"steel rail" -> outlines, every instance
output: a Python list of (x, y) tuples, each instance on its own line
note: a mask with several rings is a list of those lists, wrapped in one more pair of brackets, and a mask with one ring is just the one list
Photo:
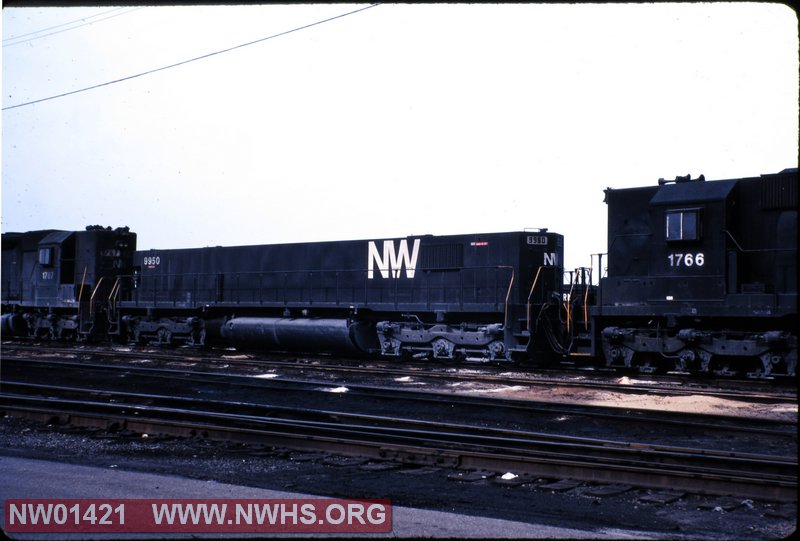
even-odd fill
[[(385, 426), (415, 428), (456, 435), (468, 432), (482, 438), (488, 435), (499, 439), (492, 444), (507, 445), (518, 442), (523, 449), (532, 445), (552, 443), (566, 443), (609, 450), (613, 448), (668, 455), (689, 456), (693, 454), (732, 460), (748, 459), (776, 461), (781, 464), (796, 464), (796, 459), (789, 457), (775, 457), (771, 455), (705, 449), (701, 451), (693, 448), (655, 444), (623, 442), (616, 440), (594, 438), (461, 424), (440, 422), (338, 411), (288, 407), (239, 402), (139, 393), (20, 383), (13, 382), (4, 384), (5, 392), (10, 387), (19, 391), (35, 392), (60, 393), (62, 400), (71, 395), (79, 398), (88, 394), (112, 400), (115, 405), (124, 403), (131, 407), (151, 407), (155, 402), (163, 407), (191, 411), (210, 412), (205, 408), (214, 407), (213, 412), (229, 415), (244, 419), (289, 419), (292, 423), (328, 422), (344, 428), (343, 420), (350, 420), (347, 426), (369, 427), (375, 430), (383, 430)], [(71, 399), (74, 403), (82, 403), (86, 401)], [(91, 402), (95, 405), (111, 402)]]
[[(656, 424), (726, 431), (734, 431), (790, 437), (796, 437), (796, 422), (767, 419), (738, 418), (727, 415), (701, 414), (672, 412), (666, 413), (654, 410), (591, 405), (587, 406), (537, 401), (468, 396), (450, 393), (347, 384), (348, 395), (383, 400), (388, 399), (491, 408), (498, 412), (502, 409), (522, 412), (556, 414), (649, 424)], [(280, 378), (258, 379), (248, 375), (237, 375), (159, 368), (94, 364), (54, 360), (31, 360), (25, 359), (23, 363), (113, 372), (126, 371), (133, 373), (146, 374), (148, 378), (167, 380), (172, 383), (179, 381), (260, 389), (276, 389), (282, 392), (326, 392), (341, 385), (327, 381), (297, 380)], [(5, 382), (9, 382), (8, 373), (11, 368), (7, 364)]]
[[(381, 374), (389, 376), (410, 376), (422, 379), (455, 380), (467, 380), (471, 382), (516, 385), (529, 385), (547, 387), (571, 387), (597, 389), (629, 394), (686, 395), (699, 395), (738, 400), (797, 403), (797, 394), (774, 394), (744, 390), (701, 389), (694, 384), (690, 387), (674, 385), (617, 384), (594, 381), (568, 381), (548, 379), (537, 377), (515, 377), (485, 374), (461, 374), (450, 372), (422, 371), (433, 367), (428, 365), (416, 370), (412, 368), (390, 368), (338, 365), (315, 365), (261, 358), (257, 359), (228, 359), (180, 356), (175, 354), (127, 351), (79, 350), (64, 348), (54, 348), (23, 345), (14, 347), (24, 350), (33, 351), (40, 349), (54, 352), (112, 357), (129, 357), (138, 358), (145, 357), (166, 362), (199, 362), (206, 363), (218, 361), (236, 365), (258, 367), (272, 366), (295, 370), (313, 370), (323, 372), (358, 373), (370, 375)], [(470, 368), (469, 364), (461, 364), (462, 368)]]
[[(557, 477), (564, 476), (587, 481), (622, 482), (655, 488), (678, 488), (695, 492), (789, 501), (797, 496), (796, 458), (717, 452), (679, 448), (664, 448), (584, 438), (558, 438), (546, 440), (546, 435), (521, 433), (511, 439), (506, 431), (500, 434), (484, 429), (482, 434), (462, 434), (463, 426), (450, 426), (447, 432), (441, 423), (430, 423), (439, 429), (419, 428), (419, 422), (394, 419), (386, 419), (386, 426), (279, 418), (139, 404), (70, 400), (1, 393), (0, 404), (5, 411), (64, 417), (72, 424), (107, 427), (110, 422), (116, 422), (130, 430), (173, 433), (177, 429), (179, 435), (202, 435), (216, 439), (234, 440), (241, 434), (265, 438), (272, 444), (329, 451), (349, 455), (396, 459), (404, 462), (437, 464), (470, 469), (488, 469)], [(109, 398), (124, 398), (114, 393), (102, 393)], [(147, 400), (157, 400), (152, 394)]]

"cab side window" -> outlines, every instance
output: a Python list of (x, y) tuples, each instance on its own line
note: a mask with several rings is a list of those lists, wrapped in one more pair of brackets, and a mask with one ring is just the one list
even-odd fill
[(680, 210), (670, 210), (665, 213), (666, 219), (666, 240), (671, 242), (674, 241), (695, 241), (701, 239), (701, 230), (700, 209), (682, 209)]
[(45, 247), (43, 248), (39, 248), (38, 255), (38, 263), (43, 266), (54, 266), (54, 251), (55, 251), (53, 247)]

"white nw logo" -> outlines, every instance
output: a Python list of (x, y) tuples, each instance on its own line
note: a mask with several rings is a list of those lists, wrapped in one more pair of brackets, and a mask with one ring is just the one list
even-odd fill
[(406, 278), (413, 279), (415, 273), (419, 251), (420, 239), (414, 239), (413, 246), (410, 254), (407, 239), (400, 240), (399, 248), (396, 252), (394, 241), (390, 240), (383, 241), (383, 251), (381, 256), (374, 241), (369, 241), (368, 252), (368, 279), (374, 279), (374, 268), (376, 265), (380, 273), (383, 278), (389, 278), (391, 273), (392, 277), (399, 278), (401, 271), (405, 266)]

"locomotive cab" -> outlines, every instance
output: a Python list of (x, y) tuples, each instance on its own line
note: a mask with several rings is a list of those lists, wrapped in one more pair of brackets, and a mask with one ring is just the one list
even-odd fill
[[(91, 225), (86, 231), (41, 231), (19, 234), (4, 236), (3, 257), (4, 261), (3, 296), (3, 331), (13, 335), (56, 338), (79, 337), (110, 330), (108, 318), (113, 316), (107, 308), (117, 300), (123, 290), (117, 282), (118, 275), (129, 274), (136, 245), (136, 235), (125, 228), (110, 229)], [(6, 257), (11, 259), (6, 267)]]
[(693, 315), (692, 310), (697, 308), (698, 303), (711, 303), (724, 301), (726, 292), (725, 244), (726, 240), (723, 232), (731, 229), (729, 222), (733, 204), (730, 195), (737, 181), (724, 181), (714, 182), (694, 181), (690, 184), (662, 186), (650, 201), (653, 223), (653, 241), (650, 245), (649, 261), (654, 265), (651, 274), (654, 279), (650, 292), (652, 301), (663, 305), (666, 313)]
[(678, 177), (673, 184), (661, 180), (658, 187), (606, 191), (609, 219), (609, 274), (601, 281), (601, 294), (593, 313), (596, 328), (593, 349), (597, 355), (601, 350), (607, 366), (634, 368), (644, 372), (660, 369), (695, 372), (712, 372), (720, 375), (745, 374), (756, 377), (795, 374), (797, 355), (797, 169), (760, 177), (705, 182), (704, 178)]

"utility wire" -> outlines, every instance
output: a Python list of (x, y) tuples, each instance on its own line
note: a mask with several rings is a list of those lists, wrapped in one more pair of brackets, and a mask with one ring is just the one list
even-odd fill
[[(57, 34), (89, 25), (109, 19), (130, 13), (143, 8), (143, 6), (134, 8), (126, 12), (114, 14), (99, 20), (89, 21), (89, 20), (121, 10), (126, 8), (120, 7), (97, 14), (54, 26), (28, 33), (3, 39), (4, 48), (32, 41)], [(82, 21), (84, 23), (66, 28), (26, 39), (21, 39), (30, 36), (71, 25)]]
[(3, 111), (31, 105), (79, 93), (141, 77), (221, 54), (300, 31), (325, 23), (351, 15), (355, 14), (380, 5), (376, 3), (345, 13), (292, 29), (242, 44), (189, 59), (169, 65), (132, 75), (118, 79), (48, 97), (21, 103), (2, 108)]
[(6, 38), (2, 40), (3, 42), (16, 40), (25, 37), (70, 25), (79, 22), (84, 22), (90, 19), (94, 18), (123, 9), (122, 6), (111, 10), (106, 11), (93, 15), (81, 18), (57, 25), (52, 26), (31, 32)]

